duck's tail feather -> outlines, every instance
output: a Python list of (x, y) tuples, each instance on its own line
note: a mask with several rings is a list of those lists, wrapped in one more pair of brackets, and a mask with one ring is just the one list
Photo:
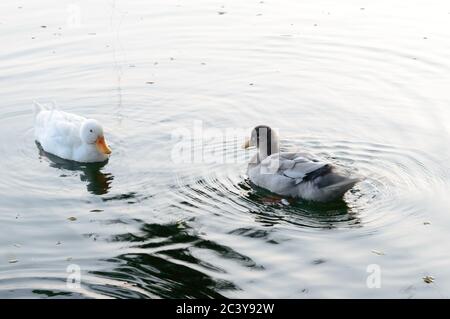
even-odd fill
[(331, 173), (323, 177), (322, 179), (317, 185), (326, 197), (330, 199), (336, 199), (341, 197), (357, 183), (362, 180), (359, 178), (351, 178), (340, 175), (336, 173)]
[(41, 111), (46, 110), (48, 109), (43, 105), (34, 100), (33, 102), (34, 116), (36, 117)]

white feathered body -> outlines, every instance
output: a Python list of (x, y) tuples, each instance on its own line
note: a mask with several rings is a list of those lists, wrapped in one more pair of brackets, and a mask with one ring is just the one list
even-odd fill
[(316, 158), (306, 153), (275, 153), (265, 158), (261, 161), (258, 161), (258, 154), (253, 158), (248, 167), (247, 173), (252, 183), (258, 186), (280, 195), (314, 201), (325, 202), (335, 200), (341, 197), (360, 180), (357, 178), (351, 178), (341, 175), (335, 171), (335, 167)]
[(101, 162), (107, 159), (107, 155), (99, 153), (96, 149), (95, 144), (91, 144), (83, 143), (80, 136), (80, 129), (82, 124), (86, 119), (80, 116), (58, 110), (54, 108), (50, 110), (45, 108), (39, 104), (35, 104), (35, 139), (40, 144), (44, 151), (55, 155), (63, 159), (81, 162)]

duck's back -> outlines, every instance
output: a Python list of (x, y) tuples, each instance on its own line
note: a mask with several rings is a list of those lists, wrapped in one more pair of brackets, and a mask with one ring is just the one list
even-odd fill
[(51, 110), (41, 108), (37, 113), (35, 119), (35, 140), (40, 143), (42, 147), (45, 151), (66, 159), (71, 159), (76, 148), (82, 143), (79, 135), (81, 125), (85, 118), (76, 115), (60, 111), (55, 109)]
[(295, 179), (285, 175), (284, 172), (292, 168), (296, 163), (292, 160), (297, 156), (293, 153), (277, 153), (271, 155), (260, 162), (258, 162), (256, 157), (252, 160), (248, 167), (247, 173), (252, 183), (260, 187), (267, 189), (272, 192), (280, 195), (287, 196), (296, 197), (296, 192), (297, 194)]
[(340, 197), (355, 184), (359, 180), (346, 177), (334, 172), (334, 166), (310, 155), (305, 153), (278, 153), (265, 158), (263, 161), (249, 165), (247, 173), (251, 181), (256, 185), (267, 189), (273, 192), (284, 196), (299, 197), (307, 200), (322, 201), (329, 201)]

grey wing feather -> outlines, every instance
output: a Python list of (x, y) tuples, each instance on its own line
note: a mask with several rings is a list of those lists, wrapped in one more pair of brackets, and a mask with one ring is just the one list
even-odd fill
[(302, 157), (298, 157), (293, 160), (289, 162), (293, 162), (293, 166), (283, 171), (283, 175), (290, 178), (295, 179), (295, 184), (298, 184), (304, 181), (312, 180), (320, 176), (324, 175), (332, 171), (332, 166), (326, 163), (317, 161), (312, 161), (309, 159)]

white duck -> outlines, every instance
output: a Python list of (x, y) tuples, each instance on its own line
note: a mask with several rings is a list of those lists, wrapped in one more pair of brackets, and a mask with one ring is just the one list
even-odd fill
[(103, 129), (99, 122), (93, 119), (87, 119), (83, 117), (58, 110), (54, 108), (50, 110), (43, 106), (35, 102), (34, 104), (35, 110), (35, 139), (45, 151), (64, 159), (69, 160), (86, 163), (93, 162), (102, 162), (108, 159), (109, 155), (111, 154), (111, 150), (107, 144), (104, 137)]
[(331, 164), (323, 162), (309, 154), (303, 153), (280, 153), (279, 148), (279, 141), (276, 132), (269, 127), (261, 125), (254, 128), (251, 134), (251, 138), (246, 140), (244, 147), (256, 146), (258, 152), (249, 163), (247, 173), (252, 183), (279, 195), (300, 198), (311, 201), (326, 202), (335, 200), (341, 197), (360, 180), (357, 178), (350, 178), (342, 175), (336, 172), (336, 168)]

